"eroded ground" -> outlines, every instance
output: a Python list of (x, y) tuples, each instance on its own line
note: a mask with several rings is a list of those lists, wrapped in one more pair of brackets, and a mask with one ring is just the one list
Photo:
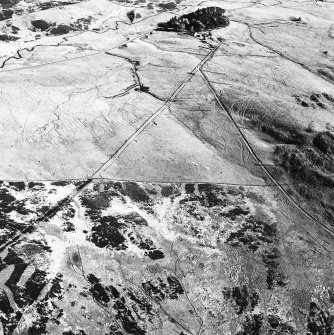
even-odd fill
[[(112, 1), (102, 0), (72, 1), (0, 1), (0, 131), (1, 135), (0, 192), (0, 334), (118, 335), (183, 334), (204, 335), (217, 334), (295, 334), (328, 335), (334, 331), (333, 235), (334, 83), (334, 4), (326, 1)], [(156, 30), (159, 23), (206, 6), (218, 6), (226, 9), (231, 23), (229, 27), (213, 30), (211, 38)]]

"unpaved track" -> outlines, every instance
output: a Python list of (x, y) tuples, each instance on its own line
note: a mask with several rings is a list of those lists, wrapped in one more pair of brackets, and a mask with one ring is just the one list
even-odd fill
[[(257, 155), (244, 134), (233, 117), (231, 112), (225, 104), (221, 100), (218, 95), (215, 89), (205, 74), (201, 67), (200, 73), (206, 84), (214, 96), (221, 109), (225, 112), (235, 128), (239, 134), (242, 140), (252, 157), (256, 160), (258, 164), (273, 183), (283, 194), (294, 207), (305, 216), (316, 223), (320, 226), (333, 237), (334, 235), (334, 231), (321, 222), (301, 207), (296, 200), (292, 198), (284, 188), (274, 177), (260, 159)], [(330, 251), (317, 241), (312, 238), (315, 242), (325, 250)]]
[(213, 57), (214, 53), (218, 50), (219, 46), (217, 46), (209, 52), (206, 56), (190, 73), (178, 87), (174, 92), (159, 109), (148, 118), (124, 143), (100, 168), (96, 170), (94, 174), (90, 177), (93, 178), (99, 177), (100, 173), (104, 171), (115, 163), (115, 162), (130, 144), (159, 116), (162, 112), (166, 110), (183, 89), (186, 85), (192, 78), (203, 66), (206, 63)]

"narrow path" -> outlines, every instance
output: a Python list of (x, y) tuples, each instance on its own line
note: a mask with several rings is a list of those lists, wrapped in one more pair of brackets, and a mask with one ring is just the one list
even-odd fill
[(219, 46), (211, 50), (206, 56), (190, 73), (177, 88), (174, 92), (159, 109), (148, 118), (146, 120), (124, 143), (100, 168), (95, 171), (91, 178), (92, 179), (98, 177), (100, 173), (104, 171), (115, 163), (115, 162), (119, 157), (132, 142), (159, 116), (162, 112), (166, 110), (183, 89), (185, 86), (200, 69), (213, 57), (214, 53), (218, 50)]
[[(214, 96), (221, 109), (225, 112), (239, 134), (248, 151), (265, 173), (267, 176), (293, 206), (300, 212), (309, 219), (313, 221), (323, 228), (324, 230), (332, 236), (334, 236), (334, 230), (331, 229), (314, 217), (300, 206), (296, 200), (292, 198), (284, 188), (282, 184), (279, 183), (262, 162), (255, 152), (251, 145), (233, 117), (231, 112), (226, 105), (222, 102), (217, 93), (215, 89), (205, 74), (201, 67), (200, 73), (204, 80), (206, 84)], [(328, 251), (325, 247), (317, 242), (317, 244), (327, 251)]]

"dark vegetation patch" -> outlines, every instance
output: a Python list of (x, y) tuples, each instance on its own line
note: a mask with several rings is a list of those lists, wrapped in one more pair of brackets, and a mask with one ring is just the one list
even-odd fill
[(86, 194), (80, 198), (82, 204), (86, 209), (86, 214), (91, 220), (94, 224), (91, 234), (88, 238), (97, 246), (101, 248), (109, 247), (118, 250), (122, 250), (126, 249), (125, 241), (125, 237), (123, 235), (126, 225), (113, 216), (104, 216), (103, 218), (101, 211), (109, 206), (110, 200), (107, 192), (102, 192), (95, 194)]
[(64, 221), (66, 222), (63, 222), (62, 226), (62, 230), (66, 232), (70, 232), (75, 231), (75, 227), (73, 223), (69, 221)]
[(0, 237), (0, 252), (1, 250), (1, 246), (5, 245), (5, 243), (15, 236), (18, 236), (19, 232), (27, 229), (27, 225), (20, 223), (18, 223), (13, 220), (9, 218), (8, 214), (13, 211), (15, 211), (19, 213), (26, 214), (25, 205), (25, 201), (17, 201), (15, 197), (10, 192), (10, 188), (15, 189), (16, 191), (20, 190), (17, 187), (21, 185), (15, 185), (17, 186), (12, 185), (12, 187), (3, 185), (4, 186), (0, 186), (0, 229), (2, 229), (4, 233)]
[(55, 301), (63, 299), (62, 276), (61, 274), (57, 274), (57, 275), (51, 282), (52, 285), (49, 291), (42, 300), (37, 302), (35, 305), (35, 310), (37, 313), (37, 317), (32, 323), (28, 330), (28, 335), (42, 335), (47, 334), (46, 327), (47, 329), (47, 323), (50, 321), (56, 324), (60, 324), (59, 320), (63, 315), (63, 310), (58, 307), (55, 303)]
[(43, 183), (35, 182), (29, 182), (28, 184), (28, 188), (36, 190), (41, 190), (45, 188), (45, 185)]
[(35, 21), (31, 21), (32, 26), (33, 26), (32, 30), (36, 32), (37, 31), (47, 31), (47, 34), (56, 35), (61, 35), (66, 34), (72, 31), (76, 31), (79, 29), (72, 25), (67, 25), (61, 24), (57, 25), (53, 22), (54, 23), (47, 22), (43, 20), (33, 20)]
[(252, 120), (253, 127), (259, 126), (260, 131), (276, 141), (286, 144), (304, 144), (307, 140), (307, 135), (304, 133), (307, 131), (303, 131), (297, 128), (295, 128), (291, 125), (287, 125), (285, 121), (281, 119), (281, 121), (277, 120), (271, 124), (270, 120), (264, 119), (258, 123), (258, 121)]
[(241, 216), (245, 216), (251, 213), (249, 211), (248, 209), (244, 209), (239, 206), (237, 206), (233, 208), (228, 210), (225, 212), (221, 212), (220, 214), (221, 216), (231, 218), (229, 219), (234, 220), (238, 217)]
[(280, 335), (280, 334), (284, 335), (293, 334), (297, 334), (297, 333), (293, 326), (283, 321), (279, 316), (273, 315), (268, 315), (267, 321), (270, 327), (269, 334), (276, 335)]
[(51, 185), (56, 186), (66, 186), (70, 184), (72, 182), (68, 181), (54, 181), (56, 182), (52, 182)]
[(315, 302), (311, 302), (310, 304), (310, 308), (309, 313), (307, 320), (307, 334), (310, 335), (329, 335), (333, 333), (334, 329), (334, 315), (333, 315), (327, 311), (320, 308)]
[(255, 253), (258, 251), (262, 261), (266, 269), (267, 276), (266, 277), (267, 288), (271, 290), (277, 286), (282, 287), (286, 286), (287, 282), (287, 278), (279, 268), (280, 266), (280, 251), (274, 246), (277, 240), (277, 227), (276, 223), (268, 223), (262, 220), (256, 219), (252, 216), (245, 218), (245, 220), (237, 231), (230, 233), (226, 240), (226, 243), (234, 247), (239, 247), (243, 246)]
[(275, 162), (282, 167), (292, 179), (296, 191), (308, 201), (314, 210), (321, 211), (326, 219), (333, 222), (334, 216), (334, 205), (332, 201), (334, 194), (334, 179), (333, 175), (334, 171), (334, 134), (329, 131), (325, 131), (314, 134), (310, 134), (313, 138), (307, 145), (291, 146), (281, 146), (277, 147), (274, 154)]
[(9, 9), (13, 7), (18, 3), (19, 3), (20, 0), (0, 0), (0, 4), (2, 9)]
[(184, 31), (191, 33), (220, 28), (228, 26), (230, 22), (228, 17), (225, 14), (225, 10), (219, 7), (206, 7), (208, 8), (199, 9), (194, 12), (177, 17), (173, 17), (172, 19), (165, 23), (159, 23), (160, 30), (173, 31), (179, 32)]
[[(186, 212), (190, 216), (196, 219), (189, 222), (186, 232), (200, 239), (202, 238), (202, 233), (201, 224), (197, 221), (204, 221), (206, 216), (207, 210), (211, 212), (218, 221), (223, 217), (233, 221), (238, 220), (245, 220), (249, 216), (250, 212), (246, 206), (245, 197), (245, 189), (237, 187), (224, 187), (213, 184), (199, 184), (195, 185), (189, 183), (184, 186), (185, 191), (178, 203), (180, 208)], [(237, 242), (234, 237), (238, 238), (232, 234), (229, 242), (236, 245), (240, 245), (240, 241)], [(215, 230), (220, 229), (216, 222), (211, 226)], [(245, 242), (245, 239), (240, 239), (244, 242)], [(248, 218), (250, 220), (253, 218)]]
[(11, 41), (15, 41), (19, 39), (19, 37), (11, 35), (5, 34), (0, 34), (0, 41), (8, 42)]
[[(150, 238), (139, 238), (138, 240), (138, 234), (136, 234), (137, 236), (137, 242), (133, 232), (129, 232), (131, 233), (127, 236), (130, 236), (130, 240), (132, 240), (140, 249), (152, 251), (155, 249), (153, 242)], [(147, 252), (146, 253), (147, 255)]]
[(6, 282), (5, 284), (13, 293), (15, 302), (16, 302), (19, 307), (22, 307), (24, 304), (24, 299), (22, 302), (22, 296), (21, 287), (17, 286), (17, 284), (19, 281), (23, 273), (26, 269), (28, 265), (29, 264), (21, 263), (17, 263), (19, 264), (15, 264), (14, 270), (9, 278)]
[(147, 332), (146, 318), (149, 318), (153, 316), (153, 307), (146, 297), (129, 289), (122, 289), (113, 285), (104, 285), (96, 276), (89, 274), (87, 278), (91, 285), (89, 292), (97, 302), (113, 310), (117, 323), (114, 323), (111, 327), (111, 334), (123, 334), (122, 327), (126, 332), (127, 334), (140, 335), (145, 335)]
[(326, 68), (322, 68), (324, 69), (318, 69), (318, 73), (327, 79), (334, 81), (334, 69)]
[(256, 192), (250, 191), (249, 190), (246, 194), (247, 198), (251, 199), (251, 200), (264, 205), (265, 201), (264, 197), (260, 194)]
[(52, 25), (55, 25), (55, 23), (50, 23), (43, 20), (32, 20), (31, 23), (34, 29), (34, 31), (40, 30), (41, 31), (45, 31), (49, 29)]
[(132, 11), (127, 12), (127, 16), (131, 23), (133, 22), (135, 18), (135, 14), (134, 10), (130, 10)]
[(146, 220), (136, 212), (132, 212), (120, 217), (127, 225), (131, 225), (131, 224), (138, 227), (147, 226), (148, 224)]
[(11, 265), (20, 264), (24, 263), (23, 259), (12, 249), (14, 248), (9, 248), (6, 256), (3, 260), (6, 264)]
[[(28, 233), (32, 231), (33, 227), (23, 223), (18, 223), (10, 219), (8, 214), (13, 211), (19, 213), (28, 214), (24, 212), (25, 200), (16, 201), (15, 192), (21, 192), (29, 188), (30, 190), (39, 191), (44, 188), (44, 184), (40, 183), (31, 183), (11, 182), (9, 183), (0, 183), (0, 222), (1, 226), (7, 229), (4, 241), (0, 243), (13, 242), (12, 246), (8, 250), (6, 257), (0, 261), (1, 270), (5, 269), (8, 265), (14, 265), (13, 270), (5, 284), (8, 289), (12, 292), (14, 301), (20, 309), (24, 309), (35, 303), (38, 316), (32, 323), (30, 329), (26, 332), (31, 335), (46, 334), (46, 322), (52, 319), (55, 323), (59, 322), (58, 318), (61, 317), (61, 313), (53, 303), (49, 300), (56, 299), (61, 299), (61, 275), (59, 275), (52, 281), (50, 290), (42, 300), (37, 302), (38, 297), (48, 282), (47, 273), (42, 269), (35, 267), (33, 272), (24, 284), (18, 284), (30, 263), (37, 256), (41, 257), (51, 249), (42, 241), (29, 240), (21, 241), (16, 244), (20, 237), (20, 232)], [(6, 306), (6, 292), (1, 295), (1, 302), (5, 307), (5, 314), (0, 316), (5, 335), (12, 334), (22, 315), (20, 311), (16, 313), (10, 310)], [(39, 197), (37, 192), (37, 197), (32, 192), (31, 202), (38, 205)], [(51, 210), (46, 205), (45, 212), (49, 214)], [(58, 313), (52, 314), (53, 309)], [(0, 244), (1, 251), (5, 247), (5, 243), (2, 249)]]
[(185, 191), (187, 194), (191, 194), (195, 192), (195, 185), (193, 184), (189, 184), (189, 183), (185, 185)]
[(127, 249), (128, 240), (129, 241), (140, 249), (146, 250), (145, 255), (154, 260), (163, 258), (164, 254), (159, 250), (156, 247), (151, 239), (143, 236), (140, 232), (140, 227), (146, 226), (147, 224), (146, 220), (137, 213), (131, 213), (129, 214), (115, 217), (111, 216), (105, 216), (100, 218), (98, 222), (95, 222), (91, 235), (89, 238), (95, 245), (101, 248), (107, 247), (117, 250), (123, 250)]
[(176, 9), (177, 5), (175, 2), (169, 2), (167, 3), (160, 3), (158, 6), (163, 9), (166, 10), (172, 10)]
[(236, 335), (260, 335), (263, 322), (263, 315), (259, 314), (251, 314), (246, 316), (245, 320), (242, 324), (242, 326), (243, 330), (238, 332)]
[[(184, 199), (180, 200), (180, 204), (192, 202), (198, 202), (202, 206), (209, 208), (216, 207), (222, 207), (226, 206), (227, 202), (226, 198), (226, 194), (224, 190), (218, 186), (210, 184), (198, 184), (198, 189), (199, 195), (194, 195), (196, 194), (189, 193), (190, 195)], [(189, 192), (189, 185), (188, 190)]]
[(202, 199), (202, 197), (195, 196), (191, 196), (180, 200), (179, 203), (180, 207), (184, 209), (189, 215), (193, 217), (197, 220), (203, 221), (205, 218), (198, 207)]
[(71, 204), (69, 204), (63, 209), (62, 216), (62, 223), (63, 221), (62, 227), (63, 231), (68, 232), (75, 231), (75, 227), (73, 223), (71, 221), (75, 216), (75, 210)]
[(333, 133), (329, 131), (324, 131), (326, 132), (321, 132), (316, 135), (313, 140), (313, 142), (314, 146), (322, 152), (328, 155), (333, 155), (334, 153), (334, 135)]
[(78, 192), (79, 191), (83, 189), (83, 188), (92, 182), (92, 179), (85, 179), (87, 180), (75, 182), (74, 184)]
[[(85, 331), (81, 329), (76, 329), (74, 332), (71, 330), (63, 332), (62, 335), (87, 335)], [(122, 333), (121, 335), (123, 335)]]
[(4, 262), (0, 256), (0, 272), (4, 269), (5, 269), (6, 266)]
[(277, 163), (281, 165), (288, 173), (292, 177), (297, 181), (306, 183), (310, 185), (318, 185), (334, 187), (333, 180), (331, 176), (334, 170), (333, 159), (332, 157), (327, 157), (321, 152), (312, 147), (279, 146), (275, 152), (277, 159)]
[(46, 279), (47, 274), (46, 272), (42, 270), (36, 269), (32, 275), (27, 281), (25, 285), (27, 295), (28, 294), (31, 301), (32, 302), (36, 300), (47, 282)]
[(5, 315), (8, 315), (14, 312), (13, 308), (11, 306), (10, 301), (9, 301), (7, 296), (5, 292), (3, 290), (0, 294), (0, 308), (1, 312)]
[(296, 102), (300, 105), (304, 107), (310, 107), (314, 108), (318, 107), (324, 109), (326, 109), (334, 104), (334, 97), (327, 93), (314, 93), (308, 96), (305, 95), (301, 96), (295, 96)]
[(0, 189), (0, 199), (1, 211), (0, 213), (8, 213), (12, 211), (12, 207), (11, 206), (16, 200), (16, 199), (12, 194), (11, 196), (10, 192), (4, 187)]
[(97, 220), (100, 218), (101, 214), (101, 210), (108, 208), (109, 204), (110, 204), (110, 200), (108, 192), (101, 192), (99, 193), (90, 193), (86, 195), (81, 196), (80, 199), (82, 204), (86, 209), (86, 213), (90, 218), (93, 221)]
[(78, 0), (80, 1), (55, 1), (41, 2), (38, 4), (40, 9), (43, 10), (48, 10), (46, 9), (61, 7), (70, 5), (78, 3), (83, 0)]
[(13, 293), (14, 299), (18, 307), (23, 308), (30, 305), (36, 301), (47, 282), (46, 278), (47, 274), (46, 272), (42, 270), (36, 269), (32, 275), (27, 281), (24, 287), (18, 286), (17, 283), (21, 276), (23, 272), (19, 271), (21, 267), (25, 271), (26, 264), (20, 265), (15, 266), (14, 272), (16, 276), (10, 278), (6, 283), (6, 284), (10, 289)]
[(14, 11), (10, 9), (4, 9), (6, 10), (2, 10), (0, 13), (0, 21), (6, 20), (12, 18), (14, 13)]
[(173, 276), (168, 276), (166, 281), (159, 277), (152, 281), (149, 281), (142, 283), (142, 287), (147, 294), (156, 301), (160, 302), (166, 299), (178, 299), (179, 295), (185, 294), (183, 288), (181, 284), (177, 278)]
[(174, 192), (174, 190), (172, 186), (162, 186), (161, 189), (161, 195), (164, 197), (170, 197)]
[(239, 315), (245, 312), (246, 311), (251, 311), (251, 313), (258, 304), (259, 300), (259, 296), (257, 292), (250, 293), (247, 286), (243, 285), (242, 287), (224, 288), (223, 290), (224, 298), (234, 303), (234, 307), (237, 314)]
[(74, 27), (68, 25), (60, 24), (50, 29), (49, 32), (52, 35), (61, 35), (68, 34), (68, 33), (73, 31), (77, 31), (78, 29)]
[(110, 298), (105, 288), (100, 282), (100, 280), (95, 276), (91, 274), (89, 274), (87, 278), (91, 284), (90, 292), (95, 300), (102, 304), (106, 306), (110, 300)]
[(268, 223), (264, 221), (256, 219), (252, 217), (248, 217), (238, 230), (230, 233), (225, 242), (234, 247), (245, 246), (253, 252), (257, 250), (262, 246), (274, 243), (276, 239), (277, 229), (276, 224), (272, 223)]
[[(14, 264), (14, 269), (8, 280), (6, 281), (5, 285), (12, 291), (14, 299), (17, 305), (21, 308), (31, 305), (38, 297), (47, 282), (46, 278), (47, 274), (45, 271), (36, 268), (30, 277), (26, 282), (24, 287), (17, 285), (22, 275), (28, 266), (28, 263), (22, 258), (11, 248), (10, 248), (7, 255), (3, 261), (6, 265)], [(20, 249), (24, 255), (25, 251)]]
[(20, 30), (21, 29), (14, 25), (11, 25), (12, 32), (13, 34), (17, 34)]
[(28, 215), (29, 213), (33, 213), (31, 212), (33, 211), (28, 208), (26, 208), (26, 200), (24, 199), (20, 199), (22, 200), (16, 200), (12, 205), (12, 210), (15, 211), (19, 214), (24, 215)]
[(127, 195), (134, 201), (146, 204), (151, 201), (147, 192), (135, 183), (126, 183), (124, 186), (119, 183), (104, 185), (105, 191), (98, 193), (88, 193), (80, 197), (82, 204), (86, 209), (86, 215), (90, 218), (94, 225), (88, 239), (100, 248), (111, 248), (118, 251), (127, 249), (129, 242), (135, 245), (139, 248), (146, 251), (145, 255), (149, 257), (153, 260), (160, 259), (164, 257), (163, 251), (158, 250), (151, 239), (142, 235), (141, 229), (147, 226), (147, 221), (136, 212), (129, 213), (124, 215), (112, 216), (102, 216), (102, 210), (108, 208), (112, 197), (116, 196), (124, 200), (123, 195)]
[(11, 188), (17, 191), (21, 191), (25, 190), (25, 183), (23, 182), (9, 182), (8, 184), (10, 187)]
[(40, 240), (30, 240), (28, 249), (27, 247), (25, 251), (25, 252), (28, 256), (29, 254), (29, 249), (32, 250), (40, 254), (42, 254), (44, 250), (46, 252), (51, 252), (52, 249), (44, 241)]
[(161, 188), (161, 193), (162, 197), (171, 197), (172, 199), (176, 196), (179, 196), (181, 194), (179, 189), (174, 185), (162, 185)]
[(128, 182), (124, 184), (124, 187), (126, 195), (130, 197), (131, 199), (132, 200), (136, 202), (146, 202), (146, 203), (150, 202), (150, 198), (147, 193), (143, 188), (141, 188), (139, 184), (132, 182)]
[(153, 260), (163, 259), (164, 257), (164, 253), (162, 251), (158, 250), (151, 250), (145, 253), (149, 258), (151, 258)]
[(272, 289), (276, 286), (285, 287), (287, 283), (287, 280), (285, 276), (279, 269), (279, 262), (280, 254), (278, 249), (276, 248), (272, 248), (264, 251), (262, 255), (262, 260), (267, 270), (267, 277), (266, 279), (267, 283), (267, 287), (268, 289)]
[(15, 251), (11, 248), (9, 248), (9, 250), (8, 254), (5, 259), (8, 265), (9, 264), (14, 264), (22, 262), (30, 263), (31, 260), (37, 255), (41, 256), (45, 254), (45, 253), (49, 253), (52, 249), (43, 241), (29, 240), (30, 241), (20, 243), (20, 244), (15, 246)]
[[(19, 286), (18, 283), (28, 264), (10, 248), (7, 257), (3, 260), (7, 265), (14, 264), (14, 269), (11, 275), (5, 284), (11, 291), (15, 302), (19, 308), (23, 310), (34, 303), (38, 315), (35, 320), (31, 320), (32, 322), (27, 334), (33, 335), (46, 334), (46, 324), (52, 317), (55, 320), (60, 317), (59, 311), (53, 302), (53, 299), (62, 299), (62, 289), (61, 284), (63, 275), (59, 274), (51, 281), (51, 287), (49, 291), (42, 300), (38, 301), (37, 300), (41, 292), (47, 284), (47, 273), (43, 270), (36, 268), (32, 274), (27, 280), (23, 286)], [(10, 305), (9, 300), (4, 290), (0, 295), (0, 320), (2, 323), (5, 335), (12, 334), (23, 314), (19, 311), (15, 313)], [(56, 314), (51, 313), (53, 309), (58, 310)]]
[(89, 28), (89, 26), (94, 19), (92, 16), (87, 16), (89, 17), (77, 19), (75, 22), (71, 23), (71, 26), (79, 30), (88, 30)]
[(4, 335), (8, 335), (13, 334), (13, 332), (17, 326), (18, 323), (22, 315), (22, 313), (18, 311), (19, 312), (14, 312), (14, 311), (6, 294), (5, 291), (0, 291), (0, 320), (2, 324)]
[(237, 332), (236, 335), (256, 335), (263, 334), (263, 331), (266, 330), (266, 334), (275, 335), (292, 335), (297, 333), (293, 326), (283, 321), (279, 316), (270, 314), (266, 316), (262, 314), (249, 314), (245, 316), (245, 320), (242, 324), (242, 330)]
[(92, 229), (90, 240), (97, 246), (101, 248), (107, 247), (116, 249), (117, 250), (125, 250), (127, 247), (125, 243), (126, 241), (125, 237), (123, 236), (126, 226), (124, 223), (120, 222), (117, 218), (110, 216), (106, 217), (101, 217), (97, 223), (96, 220)]

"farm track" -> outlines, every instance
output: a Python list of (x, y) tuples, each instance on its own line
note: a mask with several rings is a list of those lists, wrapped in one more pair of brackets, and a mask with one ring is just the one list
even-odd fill
[[(231, 112), (228, 108), (221, 100), (218, 94), (206, 75), (201, 67), (200, 72), (206, 84), (214, 96), (222, 111), (224, 111), (240, 136), (247, 149), (251, 155), (256, 161), (261, 168), (267, 176), (280, 191), (291, 204), (301, 213), (306, 217), (314, 222), (322, 228), (334, 238), (334, 230), (331, 229), (317, 219), (301, 207), (297, 201), (292, 197), (289, 194), (284, 188), (270, 172), (266, 166), (262, 162), (256, 153), (244, 134), (237, 123), (234, 119)], [(315, 242), (325, 250), (330, 251), (317, 241), (312, 238)]]

